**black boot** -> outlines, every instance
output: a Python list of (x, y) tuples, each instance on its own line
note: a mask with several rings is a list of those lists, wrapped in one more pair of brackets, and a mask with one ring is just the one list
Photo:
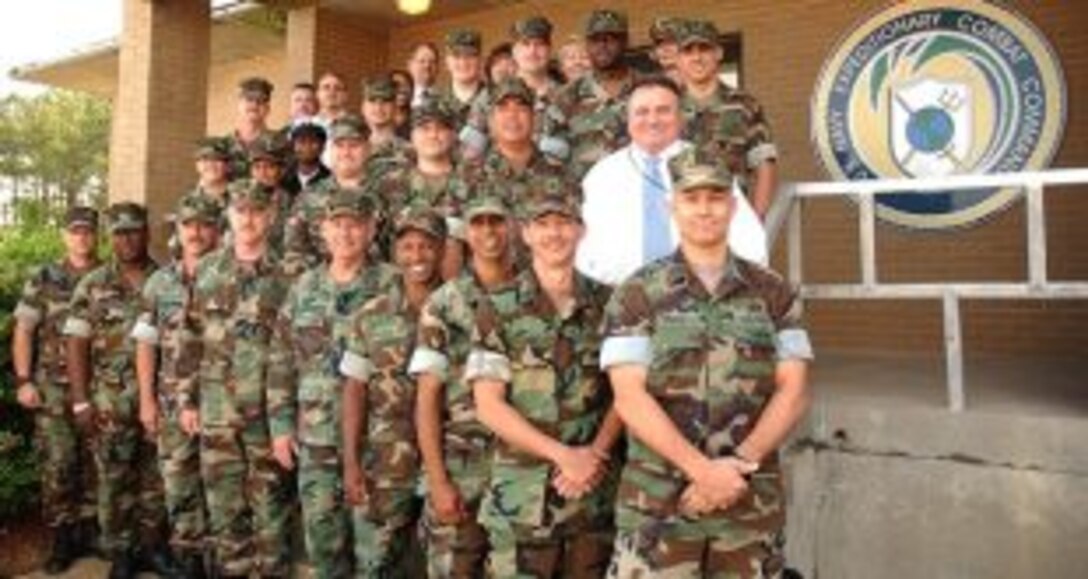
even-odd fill
[(98, 528), (97, 521), (93, 518), (86, 518), (79, 521), (75, 526), (73, 530), (73, 549), (77, 558), (95, 556), (101, 557), (102, 554), (98, 547)]
[(160, 543), (156, 545), (145, 547), (141, 550), (141, 556), (139, 562), (139, 570), (144, 571), (152, 572), (162, 577), (166, 578), (177, 577), (185, 577), (181, 574), (181, 570), (170, 549), (165, 545)]
[(77, 558), (75, 530), (71, 524), (63, 524), (55, 529), (50, 557), (43, 568), (48, 575), (57, 575), (67, 570)]
[(112, 555), (109, 579), (135, 579), (137, 572), (136, 563), (132, 553), (128, 549)]
[(182, 551), (178, 553), (177, 562), (177, 573), (170, 577), (178, 579), (204, 579), (207, 577), (206, 572), (206, 563), (203, 553), (198, 551)]

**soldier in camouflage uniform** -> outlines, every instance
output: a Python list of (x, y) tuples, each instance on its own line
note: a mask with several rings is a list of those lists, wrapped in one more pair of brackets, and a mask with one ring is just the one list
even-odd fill
[[(512, 55), (516, 65), (516, 74), (530, 90), (532, 114), (532, 140), (543, 154), (555, 163), (565, 163), (569, 157), (569, 145), (562, 132), (564, 128), (551, 106), (563, 87), (548, 74), (552, 49), (552, 24), (545, 17), (535, 16), (516, 21), (511, 28)], [(494, 139), (489, 122), (496, 99), (479, 99), (473, 106), (469, 114), (468, 121), (459, 134), (464, 158), (471, 160), (478, 159), (485, 154), (490, 146), (494, 146)]]
[(221, 207), (225, 208), (229, 178), (229, 165), (230, 159), (229, 144), (226, 139), (217, 137), (205, 137), (198, 142), (194, 155), (196, 160), (197, 184), (187, 195), (203, 195), (214, 199), (220, 203)]
[(649, 30), (649, 35), (653, 44), (651, 56), (660, 69), (660, 73), (668, 77), (678, 84), (682, 83), (682, 79), (678, 69), (678, 36), (685, 23), (683, 19), (672, 17), (662, 17), (654, 20)]
[(36, 440), (40, 461), (43, 521), (53, 532), (53, 546), (44, 570), (50, 574), (62, 573), (78, 557), (91, 550), (96, 518), (94, 464), (87, 441), (75, 427), (68, 398), (69, 385), (65, 344), (61, 334), (74, 288), (84, 275), (99, 265), (95, 255), (98, 213), (90, 207), (74, 207), (66, 213), (63, 237), (66, 250), (65, 259), (42, 267), (27, 280), (13, 315), (15, 322), (12, 341), (12, 360), (16, 376), (17, 400), (23, 407), (35, 412)]
[[(411, 139), (416, 161), (411, 165), (390, 171), (371, 184), (370, 189), (386, 215), (397, 215), (407, 207), (430, 208), (439, 212), (446, 220), (450, 232), (443, 255), (442, 275), (445, 280), (457, 274), (463, 263), (464, 226), (461, 214), (463, 205), (468, 196), (468, 188), (457, 171), (452, 156), (454, 114), (445, 101), (432, 98), (414, 109), (411, 119), (412, 127)], [(385, 219), (376, 239), (380, 255), (387, 259), (392, 255), (393, 220)]]
[(269, 250), (267, 236), (274, 217), (270, 190), (257, 184), (232, 191), (228, 213), (232, 235), (231, 245), (207, 255), (198, 265), (178, 353), (177, 399), (182, 429), (191, 436), (200, 436), (200, 460), (209, 517), (208, 534), (215, 547), (219, 575), (231, 577), (248, 576), (252, 571), (266, 577), (287, 577), (289, 570), (288, 524), (291, 492), (286, 475), (273, 456), (268, 419), (267, 373), (275, 318), (289, 288), (289, 278), (278, 265), (278, 256)]
[(270, 98), (274, 88), (268, 80), (258, 77), (251, 77), (240, 82), (239, 87), (237, 116), (234, 130), (224, 138), (229, 156), (228, 174), (231, 181), (249, 176), (249, 150), (262, 138), (276, 137), (277, 132), (267, 126), (267, 118), (270, 111)]
[(488, 564), (491, 576), (502, 578), (600, 577), (607, 567), (611, 552), (615, 471), (608, 467), (613, 446), (622, 429), (612, 405), (606, 377), (598, 368), (599, 326), (608, 296), (607, 288), (574, 271), (574, 253), (583, 230), (576, 205), (568, 195), (548, 193), (535, 196), (528, 204), (521, 230), (532, 252), (532, 267), (520, 273), (509, 289), (492, 293), (490, 301), (477, 308), (472, 351), (466, 364), (465, 380), (472, 385), (478, 416), (497, 436), (489, 480), (478, 518), (488, 531), (492, 546)]
[[(153, 568), (161, 574), (171, 574), (174, 570), (165, 547), (165, 517), (162, 482), (158, 469), (155, 446), (142, 435), (138, 415), (138, 386), (133, 368), (134, 345), (127, 336), (138, 314), (142, 286), (157, 266), (147, 254), (148, 235), (147, 212), (143, 206), (127, 201), (110, 206), (109, 213), (113, 260), (84, 276), (74, 291), (63, 333), (67, 336), (68, 368), (74, 414), (81, 429), (92, 434), (98, 480), (99, 520), (102, 547), (112, 561), (111, 577), (132, 577), (139, 567)], [(141, 559), (137, 561), (135, 549), (139, 546)]]
[(333, 192), (343, 188), (365, 186), (365, 164), (370, 153), (369, 130), (359, 117), (347, 116), (333, 122), (328, 133), (332, 154), (332, 176), (304, 189), (291, 208), (285, 227), (284, 248), (284, 270), (290, 275), (295, 276), (328, 260), (328, 252), (321, 235), (321, 222), (326, 214), (326, 205)]
[(477, 30), (467, 29), (459, 29), (448, 32), (445, 39), (446, 55), (446, 65), (450, 78), (450, 84), (438, 95), (453, 114), (452, 120), (454, 132), (458, 133), (465, 125), (474, 106), (486, 102), (488, 93), (483, 67), (483, 60), (481, 54), (481, 35)]
[(684, 93), (681, 100), (681, 108), (685, 121), (684, 138), (724, 164), (735, 175), (759, 217), (765, 216), (773, 201), (777, 171), (776, 165), (777, 149), (772, 140), (770, 128), (762, 107), (756, 99), (748, 94), (725, 85), (718, 76), (723, 54), (718, 30), (712, 22), (699, 20), (687, 22), (679, 31), (679, 69), (684, 82)]
[(534, 94), (524, 82), (516, 77), (501, 82), (491, 89), (491, 109), (488, 123), (491, 128), (492, 146), (483, 158), (464, 162), (460, 167), (463, 179), (469, 188), (471, 195), (501, 195), (511, 207), (519, 206), (527, 197), (529, 189), (537, 186), (539, 180), (548, 180), (558, 184), (566, 178), (563, 165), (548, 158), (533, 144), (531, 131)]
[(362, 85), (362, 94), (361, 113), (366, 124), (370, 131), (369, 138), (371, 153), (366, 165), (367, 178), (373, 178), (391, 170), (412, 164), (414, 154), (409, 143), (396, 134), (395, 115), (396, 87), (388, 73), (365, 80)]
[(135, 366), (140, 388), (140, 420), (147, 434), (157, 437), (159, 458), (171, 531), (170, 544), (179, 560), (183, 577), (202, 577), (204, 573), (203, 557), (206, 523), (204, 492), (200, 474), (199, 441), (182, 431), (178, 422), (176, 391), (179, 378), (177, 364), (185, 314), (198, 260), (217, 246), (223, 217), (220, 207), (211, 197), (191, 196), (181, 198), (174, 216), (180, 248), (179, 259), (154, 273), (144, 286), (140, 312), (130, 336), (137, 342)]
[[(249, 149), (250, 180), (272, 190), (273, 205), (276, 212), (273, 226), (268, 235), (269, 244), (273, 251), (282, 254), (286, 225), (292, 203), (291, 195), (281, 184), (284, 166), (287, 161), (288, 151), (288, 144), (280, 135), (260, 137)], [(250, 184), (241, 184), (243, 188)]]
[(250, 176), (249, 157), (251, 148), (263, 138), (273, 138), (278, 136), (278, 132), (268, 127), (267, 118), (270, 111), (270, 98), (275, 86), (262, 77), (251, 77), (240, 81), (237, 104), (237, 113), (234, 129), (222, 138), (228, 154), (228, 175), (231, 181)]
[(397, 274), (392, 266), (366, 263), (367, 249), (374, 227), (374, 204), (362, 189), (343, 189), (332, 195), (321, 230), (331, 254), (330, 262), (305, 272), (292, 286), (280, 311), (269, 374), (270, 425), (275, 455), (283, 468), (294, 469), (293, 448), (298, 448), (299, 484), (306, 549), (317, 578), (351, 577), (350, 514), (343, 501), (341, 478), (341, 394), (338, 364), (349, 337), (351, 316), (367, 301), (383, 292)]
[(345, 495), (354, 508), (352, 513), (357, 577), (412, 577), (411, 561), (407, 553), (418, 512), (417, 495), (419, 461), (414, 424), (415, 384), (407, 372), (410, 356), (414, 346), (418, 316), (424, 301), (440, 281), (438, 267), (446, 230), (443, 218), (431, 210), (409, 208), (397, 217), (394, 259), (401, 273), (380, 295), (367, 302), (351, 319), (351, 333), (339, 368), (345, 380), (343, 412), (344, 474)]
[(617, 498), (617, 537), (610, 577), (652, 576), (673, 578), (726, 577), (754, 578), (779, 577), (783, 569), (782, 538), (785, 500), (776, 450), (807, 408), (806, 362), (812, 355), (807, 335), (800, 325), (794, 292), (777, 274), (729, 253), (727, 233), (737, 200), (731, 195), (732, 175), (723, 167), (691, 150), (670, 161), (673, 180), (672, 214), (682, 237), (679, 251), (644, 267), (616, 290), (607, 309), (601, 363), (611, 376), (616, 406), (628, 430), (628, 450)]
[(628, 144), (626, 103), (637, 74), (623, 60), (628, 41), (628, 27), (626, 15), (610, 10), (596, 10), (588, 18), (585, 29), (586, 46), (594, 70), (565, 87), (557, 97), (550, 114), (563, 129), (570, 146), (571, 176), (579, 181), (597, 161)]
[(501, 289), (513, 279), (512, 261), (509, 249), (509, 212), (502, 200), (496, 197), (475, 197), (466, 208), (466, 239), (471, 251), (471, 268), (435, 291), (427, 301), (420, 315), (417, 343), (408, 371), (417, 379), (416, 429), (426, 475), (427, 491), (422, 523), (428, 564), (428, 576), (433, 579), (482, 577), (489, 547), (486, 532), (476, 519), (488, 477), (491, 433), (477, 420), (471, 389), (463, 380), (464, 365), (470, 351), (475, 312), (489, 292)]

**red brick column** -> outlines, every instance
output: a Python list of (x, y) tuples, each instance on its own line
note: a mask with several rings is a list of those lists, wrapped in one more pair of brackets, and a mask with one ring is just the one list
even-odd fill
[[(186, 0), (123, 0), (123, 26), (120, 44), (118, 93), (114, 106), (110, 158), (109, 197), (111, 201), (132, 200), (147, 203), (154, 224), (158, 225), (182, 192), (196, 182), (192, 158), (194, 143), (205, 133), (210, 40), (210, 2)], [(162, 249), (166, 236), (166, 228), (153, 227), (155, 246)]]

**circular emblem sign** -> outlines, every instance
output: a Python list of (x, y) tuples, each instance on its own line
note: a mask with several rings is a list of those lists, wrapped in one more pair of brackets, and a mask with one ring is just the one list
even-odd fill
[[(1039, 32), (1027, 20), (1007, 8), (979, 0), (917, 0), (895, 4), (865, 21), (841, 41), (825, 64), (815, 88), (811, 112), (812, 134), (820, 159), (833, 178), (853, 180), (888, 178), (936, 178), (952, 175), (1013, 172), (1044, 169), (1050, 163), (1059, 145), (1066, 112), (1065, 85), (1056, 55)], [(967, 225), (1006, 207), (1021, 193), (1017, 188), (919, 194), (908, 192), (877, 196), (879, 217), (912, 228), (934, 229)]]

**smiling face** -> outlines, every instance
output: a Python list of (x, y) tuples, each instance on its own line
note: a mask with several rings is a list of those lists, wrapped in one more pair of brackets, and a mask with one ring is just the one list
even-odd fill
[(411, 135), (412, 145), (420, 159), (435, 160), (448, 159), (452, 148), (454, 139), (453, 130), (443, 122), (432, 119), (419, 122), (413, 127)]
[(726, 243), (728, 228), (734, 206), (734, 202), (731, 192), (724, 188), (705, 186), (675, 192), (671, 201), (671, 211), (682, 241), (686, 245), (703, 249), (714, 249), (722, 246)]
[(472, 217), (469, 221), (466, 233), (466, 240), (474, 257), (490, 262), (498, 262), (504, 260), (510, 247), (509, 230), (509, 221), (505, 216), (494, 214), (483, 214)]
[(372, 237), (373, 227), (373, 219), (356, 215), (337, 215), (323, 220), (321, 227), (322, 236), (329, 251), (330, 257), (334, 262), (343, 263), (348, 263), (360, 260), (366, 252)]
[(429, 285), (435, 280), (442, 255), (442, 246), (439, 240), (425, 232), (409, 228), (398, 236), (394, 244), (394, 261), (401, 271), (408, 283), (420, 285)]
[(653, 85), (647, 85), (636, 89), (630, 96), (628, 108), (628, 130), (633, 143), (645, 151), (655, 155), (679, 139), (682, 125), (678, 96), (667, 88)]
[(680, 50), (677, 57), (677, 66), (686, 83), (701, 85), (706, 84), (716, 78), (720, 68), (723, 52), (721, 47), (705, 42), (697, 42), (686, 45)]
[(541, 74), (547, 70), (551, 49), (550, 43), (547, 39), (533, 37), (520, 39), (513, 44), (512, 51), (514, 63), (517, 71), (530, 76)]
[(522, 229), (522, 237), (532, 254), (534, 263), (539, 263), (550, 268), (560, 268), (573, 266), (577, 245), (584, 235), (584, 227), (578, 219), (559, 213), (547, 213), (524, 223)]
[(114, 232), (111, 236), (111, 246), (115, 257), (120, 263), (127, 264), (139, 263), (147, 257), (148, 231), (146, 227), (137, 229), (130, 229)]
[(518, 98), (509, 97), (504, 99), (493, 106), (490, 114), (489, 129), (491, 134), (497, 143), (524, 143), (531, 139), (533, 127), (533, 108)]

